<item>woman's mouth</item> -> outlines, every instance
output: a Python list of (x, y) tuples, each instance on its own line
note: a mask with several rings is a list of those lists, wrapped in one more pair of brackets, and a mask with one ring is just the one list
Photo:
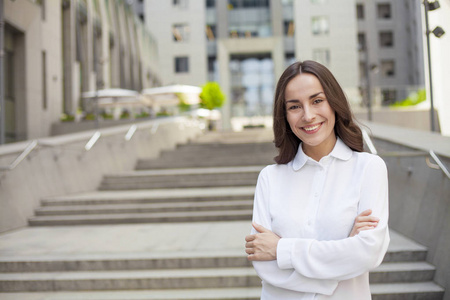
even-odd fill
[(317, 132), (323, 123), (321, 123), (317, 124), (308, 126), (301, 127), (303, 131), (304, 130), (307, 133), (313, 133)]

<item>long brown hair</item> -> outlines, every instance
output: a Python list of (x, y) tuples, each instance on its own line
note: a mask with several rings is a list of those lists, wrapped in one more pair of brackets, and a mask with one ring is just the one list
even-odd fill
[(275, 145), (279, 150), (279, 155), (274, 158), (277, 164), (285, 164), (294, 159), (301, 141), (292, 131), (287, 121), (286, 115), (285, 92), (287, 84), (295, 77), (303, 73), (308, 73), (317, 77), (323, 89), (329, 104), (335, 112), (335, 125), (334, 129), (336, 136), (340, 138), (345, 144), (353, 150), (359, 152), (363, 152), (363, 140), (361, 130), (355, 121), (346, 97), (340, 85), (330, 71), (324, 66), (314, 61), (307, 60), (302, 62), (297, 62), (291, 65), (284, 71), (279, 80), (276, 89), (274, 107), (273, 126), (275, 141)]

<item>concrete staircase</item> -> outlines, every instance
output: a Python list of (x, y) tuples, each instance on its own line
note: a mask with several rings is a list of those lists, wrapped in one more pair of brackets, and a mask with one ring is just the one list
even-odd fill
[[(244, 253), (244, 237), (249, 231), (254, 187), (258, 173), (264, 165), (270, 164), (275, 153), (270, 140), (270, 131), (249, 131), (238, 134), (208, 134), (191, 144), (180, 146), (174, 151), (163, 152), (159, 160), (142, 160), (137, 163), (136, 171), (126, 173), (105, 175), (99, 191), (44, 199), (34, 218), (30, 218), (30, 228), (0, 236), (0, 299), (22, 299), (26, 300), (49, 299), (69, 300), (78, 299), (210, 299), (260, 299), (260, 281)], [(426, 248), (392, 231), (392, 241), (382, 265), (370, 273), (370, 281), (374, 299), (443, 299), (444, 290), (432, 282), (436, 268), (426, 262)]]

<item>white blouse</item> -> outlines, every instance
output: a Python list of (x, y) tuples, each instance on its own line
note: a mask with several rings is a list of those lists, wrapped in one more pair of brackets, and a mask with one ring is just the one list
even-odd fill
[[(271, 230), (281, 237), (277, 249), (277, 260), (252, 262), (263, 284), (261, 300), (320, 299), (333, 299), (360, 300), (371, 299), (368, 271), (378, 266), (382, 261), (389, 243), (388, 220), (388, 186), (386, 165), (380, 157), (367, 153), (354, 152), (338, 138), (335, 146), (331, 153), (317, 162), (306, 155), (300, 146), (295, 158), (287, 164), (269, 165), (262, 170), (259, 176), (255, 194), (253, 221)], [(380, 218), (378, 226), (374, 229), (363, 231), (353, 237), (348, 237), (353, 226), (356, 216), (366, 209), (372, 209), (372, 215)]]

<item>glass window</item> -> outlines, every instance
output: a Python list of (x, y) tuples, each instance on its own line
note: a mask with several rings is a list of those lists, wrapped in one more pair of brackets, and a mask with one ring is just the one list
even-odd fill
[(174, 7), (183, 8), (187, 8), (188, 6), (188, 0), (171, 0), (174, 2), (172, 2)]
[(315, 16), (317, 17), (312, 17), (312, 31), (313, 35), (325, 35), (329, 33), (329, 21), (327, 17), (323, 16)]
[(269, 7), (269, 0), (228, 0), (228, 7), (229, 9), (242, 8), (248, 8), (265, 7)]
[(319, 5), (325, 4), (329, 1), (327, 0), (310, 0), (312, 4), (321, 4)]
[(187, 57), (175, 57), (175, 72), (178, 73), (185, 73), (189, 72), (189, 58)]
[(326, 66), (329, 66), (330, 62), (330, 53), (329, 49), (314, 49), (313, 52), (313, 60), (314, 60)]
[(391, 5), (388, 3), (381, 3), (377, 5), (377, 15), (378, 19), (391, 19)]
[(382, 104), (384, 105), (388, 105), (394, 103), (397, 99), (397, 91), (393, 89), (383, 89), (382, 92)]
[(394, 41), (393, 32), (389, 31), (384, 31), (386, 32), (380, 32), (379, 35), (379, 41), (380, 47), (393, 47), (394, 45)]
[(217, 1), (213, 0), (206, 0), (206, 6), (207, 8), (211, 8), (215, 7), (216, 3), (215, 2)]
[(358, 49), (361, 51), (365, 51), (366, 49), (366, 38), (365, 33), (358, 33)]
[(294, 35), (295, 29), (294, 25), (294, 21), (284, 21), (284, 35), (289, 37), (293, 37)]
[(381, 63), (381, 74), (385, 77), (391, 77), (395, 76), (395, 64), (394, 60), (382, 60)]
[(207, 40), (211, 41), (215, 40), (216, 34), (216, 25), (206, 25), (206, 32)]
[(185, 24), (174, 24), (172, 28), (173, 37), (174, 41), (179, 42), (185, 42), (189, 40), (190, 29), (189, 25)]
[(357, 19), (359, 20), (363, 20), (364, 18), (364, 8), (363, 4), (357, 4)]

